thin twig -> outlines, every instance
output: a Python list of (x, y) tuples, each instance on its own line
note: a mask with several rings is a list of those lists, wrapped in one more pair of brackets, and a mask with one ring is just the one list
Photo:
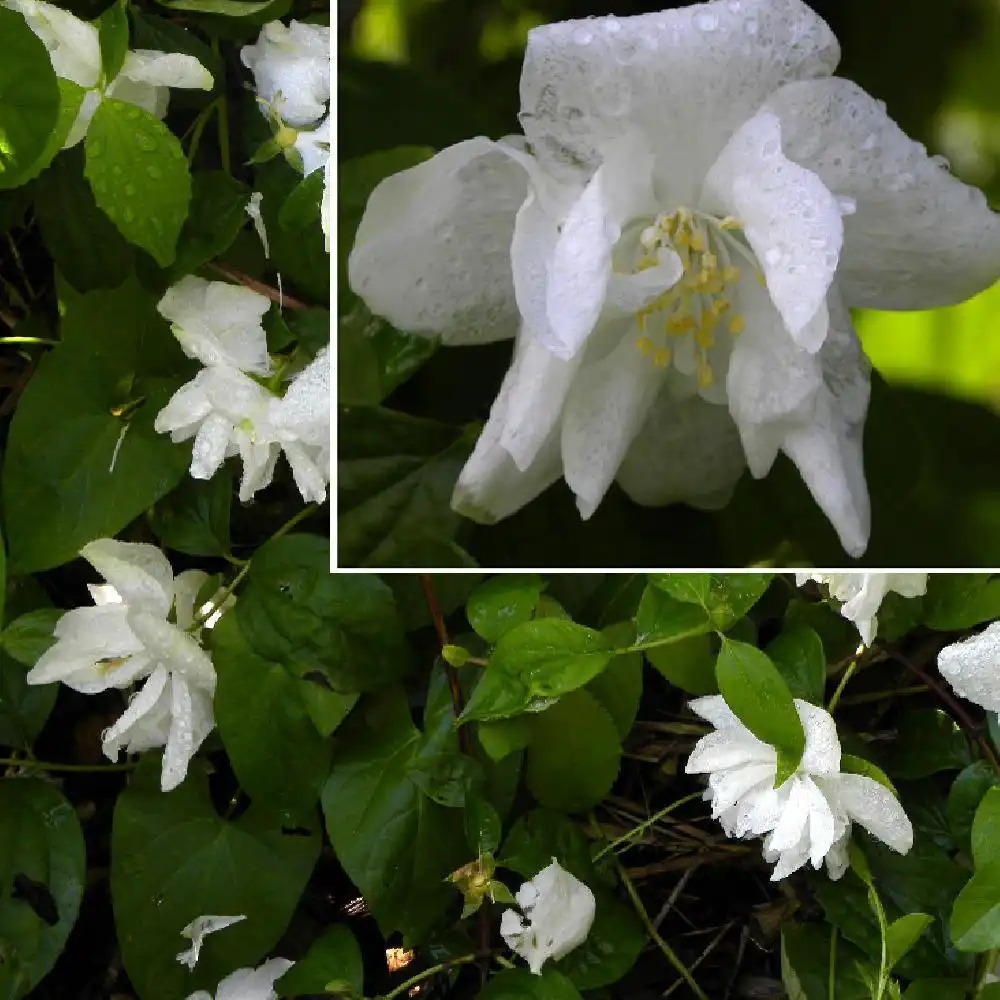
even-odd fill
[(234, 268), (224, 263), (214, 262), (207, 265), (210, 269), (257, 292), (287, 308), (295, 310), (300, 310), (310, 308), (307, 304)]

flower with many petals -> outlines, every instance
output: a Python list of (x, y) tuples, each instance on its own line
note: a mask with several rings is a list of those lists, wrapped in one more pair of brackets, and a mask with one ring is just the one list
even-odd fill
[[(214, 1000), (277, 1000), (277, 994), (274, 989), (274, 983), (290, 969), (294, 963), (284, 958), (271, 959), (254, 969), (246, 968), (235, 971), (220, 982), (214, 996)], [(188, 1000), (213, 1000), (213, 995), (203, 989), (189, 995)]]
[(113, 761), (122, 747), (131, 752), (165, 746), (160, 787), (167, 792), (182, 782), (192, 757), (214, 726), (212, 702), (216, 679), (212, 662), (194, 634), (196, 597), (208, 575), (198, 570), (188, 570), (175, 577), (165, 555), (152, 545), (100, 539), (86, 545), (80, 554), (105, 577), (106, 584), (90, 588), (96, 605), (70, 610), (58, 620), (54, 632), (56, 643), (41, 656), (26, 678), (31, 685), (61, 682), (82, 693), (93, 694), (112, 687), (125, 688), (144, 678), (144, 683), (116, 723), (102, 735), (103, 751)]
[(502, 914), (500, 927), (501, 935), (509, 947), (528, 962), (531, 972), (540, 976), (542, 965), (548, 960), (558, 960), (582, 944), (588, 935), (596, 914), (596, 900), (589, 887), (564, 870), (554, 858), (551, 864), (521, 886), (515, 898), (524, 916), (511, 909)]
[(994, 622), (980, 633), (942, 648), (938, 656), (938, 666), (941, 673), (958, 694), (990, 711), (1000, 712), (1000, 622)]
[(927, 308), (961, 301), (1000, 277), (1000, 218), (989, 211), (982, 194), (962, 184), (892, 122), (881, 105), (852, 83), (832, 76), (840, 51), (830, 28), (800, 0), (717, 0), (680, 9), (623, 18), (612, 16), (550, 24), (529, 32), (520, 88), (523, 137), (469, 139), (381, 182), (368, 202), (349, 261), (349, 282), (372, 310), (402, 329), (468, 345), (515, 337), (512, 365), (453, 496), (453, 507), (478, 521), (495, 521), (514, 512), (562, 476), (575, 494), (582, 517), (591, 516), (614, 479), (639, 504), (657, 506), (680, 500), (709, 509), (725, 505), (745, 465), (760, 479), (782, 451), (790, 457), (852, 556), (865, 551), (871, 513), (861, 454), (870, 370), (851, 322), (849, 308)]
[(876, 614), (887, 593), (895, 592), (906, 598), (918, 597), (926, 593), (927, 573), (906, 574), (866, 573), (852, 573), (814, 574), (802, 572), (796, 574), (797, 585), (801, 586), (809, 579), (828, 586), (830, 597), (843, 602), (840, 612), (842, 616), (854, 622), (865, 645), (870, 645), (877, 631), (877, 621)]
[(708, 696), (691, 701), (690, 708), (716, 728), (698, 741), (687, 763), (686, 772), (709, 774), (705, 798), (712, 803), (712, 811), (729, 837), (765, 837), (763, 848), (764, 859), (776, 865), (771, 877), (776, 882), (809, 863), (817, 870), (825, 860), (830, 878), (840, 879), (848, 865), (847, 847), (853, 822), (857, 822), (898, 853), (907, 853), (912, 846), (914, 829), (894, 795), (876, 780), (863, 775), (841, 772), (841, 750), (834, 720), (825, 710), (798, 699), (794, 702), (806, 736), (804, 755), (795, 772), (776, 789), (777, 755), (775, 748), (757, 738), (735, 715), (721, 696)]
[(77, 117), (64, 143), (64, 149), (73, 146), (83, 138), (100, 103), (106, 97), (136, 105), (161, 119), (166, 115), (170, 88), (211, 90), (214, 84), (212, 75), (195, 57), (185, 54), (142, 49), (128, 51), (118, 74), (111, 81), (103, 80), (99, 33), (95, 24), (79, 19), (69, 12), (42, 0), (0, 0), (4, 5), (21, 13), (32, 31), (46, 46), (56, 75), (76, 84), (86, 91)]

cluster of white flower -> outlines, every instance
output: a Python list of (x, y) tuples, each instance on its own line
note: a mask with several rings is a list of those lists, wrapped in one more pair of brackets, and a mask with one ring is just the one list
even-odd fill
[(54, 631), (56, 642), (42, 655), (27, 676), (28, 684), (62, 683), (87, 695), (113, 688), (124, 689), (144, 681), (117, 722), (102, 735), (103, 752), (114, 761), (122, 748), (130, 752), (165, 746), (160, 787), (167, 792), (183, 782), (190, 761), (214, 726), (213, 699), (217, 679), (211, 659), (199, 643), (200, 627), (211, 627), (212, 602), (199, 608), (200, 621), (195, 618), (195, 599), (208, 578), (201, 570), (187, 570), (176, 577), (162, 551), (146, 543), (128, 543), (106, 538), (89, 543), (80, 553), (105, 578), (106, 584), (89, 587), (95, 606), (73, 609), (59, 618)]
[(271, 482), (277, 459), (283, 450), (303, 499), (322, 503), (330, 476), (330, 368), (328, 348), (323, 348), (309, 365), (294, 378), (281, 398), (251, 376), (271, 376), (272, 366), (261, 321), (271, 304), (266, 297), (246, 287), (188, 276), (170, 288), (158, 304), (159, 312), (166, 318), (185, 353), (205, 365), (195, 377), (179, 389), (157, 416), (154, 429), (178, 442), (193, 438), (191, 476), (209, 479), (229, 456), (240, 455), (244, 467), (238, 496), (245, 502)]
[(257, 96), (267, 117), (278, 125), (278, 143), (294, 154), (289, 157), (306, 177), (318, 170), (324, 170), (324, 185), (321, 219), (328, 252), (330, 248), (332, 208), (332, 168), (329, 102), (331, 97), (331, 33), (328, 27), (291, 20), (288, 26), (277, 20), (264, 25), (256, 43), (241, 50), (241, 59), (254, 75)]
[(870, 645), (877, 631), (877, 612), (887, 593), (893, 591), (908, 599), (923, 595), (926, 591), (928, 573), (796, 573), (797, 586), (802, 586), (808, 579), (827, 585), (830, 596), (843, 603), (840, 612), (842, 616), (850, 620), (857, 626), (863, 644)]
[(806, 736), (805, 752), (795, 772), (776, 789), (777, 755), (775, 748), (755, 737), (718, 695), (694, 699), (689, 706), (716, 729), (698, 741), (686, 765), (687, 773), (709, 773), (705, 796), (729, 837), (764, 837), (764, 859), (776, 863), (771, 880), (780, 880), (809, 862), (818, 869), (825, 859), (830, 878), (839, 879), (848, 867), (847, 848), (853, 822), (857, 822), (892, 849), (905, 854), (913, 846), (913, 826), (895, 797), (887, 788), (868, 776), (841, 772), (841, 749), (834, 720), (827, 711), (797, 698), (794, 702)]
[(2, 5), (22, 13), (28, 26), (47, 48), (56, 75), (81, 87), (86, 91), (78, 114), (64, 143), (64, 149), (73, 146), (83, 138), (98, 107), (104, 98), (111, 98), (138, 106), (161, 119), (166, 115), (170, 87), (212, 90), (213, 76), (195, 57), (186, 54), (140, 49), (129, 51), (119, 73), (110, 81), (104, 79), (98, 28), (91, 22), (82, 20), (65, 10), (41, 0), (0, 0)]
[(966, 186), (897, 127), (879, 103), (851, 82), (833, 77), (840, 49), (830, 27), (801, 0), (718, 0), (634, 17), (609, 16), (544, 25), (530, 31), (520, 85), (523, 136), (469, 139), (381, 182), (370, 197), (349, 261), (349, 282), (372, 310), (402, 329), (468, 345), (515, 337), (513, 362), (451, 501), (458, 511), (483, 523), (514, 513), (562, 476), (575, 494), (581, 515), (590, 518), (615, 478), (634, 502), (655, 507), (679, 501), (710, 509), (724, 506), (746, 466), (755, 477), (765, 477), (780, 451), (789, 455), (851, 556), (866, 550), (871, 512), (861, 453), (871, 371), (851, 321), (850, 308), (923, 309), (961, 301), (1000, 278), (1000, 217), (991, 212), (982, 193)]

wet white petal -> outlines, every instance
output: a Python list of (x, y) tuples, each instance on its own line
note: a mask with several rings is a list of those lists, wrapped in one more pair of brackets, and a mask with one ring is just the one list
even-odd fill
[(185, 926), (181, 931), (181, 935), (191, 940), (191, 947), (176, 956), (178, 962), (193, 970), (199, 958), (204, 939), (208, 935), (216, 932), (246, 919), (246, 915), (230, 916), (205, 915), (196, 918)]
[(938, 666), (941, 673), (959, 695), (991, 711), (1000, 711), (1000, 622), (994, 622), (979, 634), (943, 648), (938, 657)]

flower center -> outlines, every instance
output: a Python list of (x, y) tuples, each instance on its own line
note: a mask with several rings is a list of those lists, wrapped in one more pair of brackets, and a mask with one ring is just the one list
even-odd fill
[(639, 236), (640, 254), (635, 263), (635, 272), (657, 266), (659, 248), (669, 248), (680, 256), (685, 273), (677, 284), (638, 312), (637, 317), (643, 336), (636, 341), (637, 348), (658, 366), (666, 367), (674, 357), (673, 337), (693, 337), (698, 381), (701, 388), (708, 388), (716, 379), (708, 354), (716, 344), (716, 334), (721, 325), (733, 336), (738, 336), (745, 328), (745, 318), (732, 312), (731, 289), (739, 282), (742, 272), (732, 261), (740, 256), (757, 270), (752, 252), (736, 234), (741, 231), (740, 222), (731, 216), (721, 219), (682, 207), (670, 214), (661, 214)]

